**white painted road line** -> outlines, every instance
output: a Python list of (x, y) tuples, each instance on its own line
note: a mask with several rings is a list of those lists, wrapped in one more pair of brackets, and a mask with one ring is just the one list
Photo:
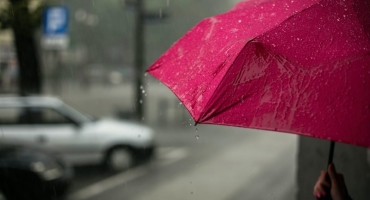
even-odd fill
[[(148, 173), (149, 170), (147, 166), (141, 166), (118, 174), (98, 182), (94, 183), (93, 184), (75, 192), (70, 195), (68, 199), (75, 200), (82, 200), (87, 199), (100, 194), (104, 192), (127, 182), (134, 180), (143, 176)], [(166, 147), (158, 148), (158, 154), (157, 159), (153, 164), (158, 167), (163, 167), (174, 163), (180, 160), (185, 158), (188, 154), (188, 150), (186, 148)]]
[(163, 154), (158, 156), (158, 160), (160, 161), (155, 164), (159, 166), (159, 167), (163, 167), (174, 163), (178, 161), (183, 159), (188, 156), (189, 153), (187, 149), (185, 148), (175, 148), (177, 149), (171, 150)]
[(138, 168), (127, 171), (121, 173), (93, 184), (70, 195), (68, 199), (75, 200), (81, 200), (90, 198), (106, 191), (124, 183), (127, 182), (131, 181), (140, 177), (146, 174), (147, 173), (147, 169), (143, 167)]

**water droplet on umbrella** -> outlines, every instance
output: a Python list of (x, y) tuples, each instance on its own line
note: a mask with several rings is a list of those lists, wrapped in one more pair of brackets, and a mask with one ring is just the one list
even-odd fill
[(197, 135), (194, 137), (198, 140), (200, 138), (199, 135)]
[(239, 23), (243, 22), (241, 21), (243, 20), (238, 20)]

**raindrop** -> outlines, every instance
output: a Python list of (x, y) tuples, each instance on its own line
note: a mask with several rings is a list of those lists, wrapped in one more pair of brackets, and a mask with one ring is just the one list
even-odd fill
[(194, 137), (198, 140), (200, 138), (199, 135), (197, 135)]
[(140, 102), (141, 105), (143, 102), (143, 100), (138, 101)]
[(338, 21), (340, 21), (339, 17), (337, 20)]
[(145, 90), (142, 90), (143, 95), (145, 92)]
[(243, 22), (241, 21), (243, 20), (238, 20), (239, 23)]
[(144, 76), (147, 76), (148, 74), (149, 73), (144, 73)]
[(140, 89), (143, 89), (143, 86), (141, 84)]

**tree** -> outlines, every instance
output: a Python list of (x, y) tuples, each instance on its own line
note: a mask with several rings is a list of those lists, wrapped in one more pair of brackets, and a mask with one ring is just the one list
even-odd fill
[(42, 87), (42, 70), (40, 69), (40, 65), (35, 37), (35, 31), (41, 24), (41, 20), (43, 5), (34, 0), (8, 0), (8, 4), (1, 10), (0, 17), (0, 29), (4, 29), (11, 28), (14, 36), (14, 43), (16, 50), (19, 66), (19, 75), (18, 79), (19, 91), (20, 95), (37, 94), (41, 93)]

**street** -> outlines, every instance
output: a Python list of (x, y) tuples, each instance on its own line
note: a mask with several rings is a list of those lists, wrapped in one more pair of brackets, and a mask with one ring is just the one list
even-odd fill
[(297, 144), (297, 137), (292, 135), (227, 127), (200, 125), (197, 132), (193, 126), (187, 129), (157, 129), (158, 148), (156, 158), (149, 163), (138, 166), (128, 171), (113, 175), (108, 174), (101, 170), (88, 169), (77, 171), (77, 176), (68, 199), (85, 199), (92, 200), (115, 199), (129, 199), (138, 200), (151, 199), (155, 200), (166, 199), (209, 199), (232, 200), (251, 199), (256, 200), (261, 199), (294, 199), (295, 189), (295, 159)]
[[(111, 174), (98, 167), (92, 167), (76, 168), (76, 175), (67, 199), (72, 200), (95, 200), (118, 199), (147, 200), (180, 199), (245, 200), (267, 200), (271, 199), (284, 200), (295, 199), (296, 156), (298, 137), (293, 135), (239, 128), (210, 125), (199, 125), (195, 127), (192, 119), (174, 95), (163, 85), (151, 82), (144, 87), (143, 91), (146, 95), (144, 102), (146, 109), (146, 116), (142, 123), (146, 124), (155, 129), (156, 135), (157, 147), (155, 159), (118, 174)], [(73, 84), (64, 84), (65, 88), (57, 96), (72, 106), (89, 114), (100, 117), (115, 117), (118, 109), (129, 110), (133, 104), (131, 85), (109, 86), (97, 86), (84, 90)]]

